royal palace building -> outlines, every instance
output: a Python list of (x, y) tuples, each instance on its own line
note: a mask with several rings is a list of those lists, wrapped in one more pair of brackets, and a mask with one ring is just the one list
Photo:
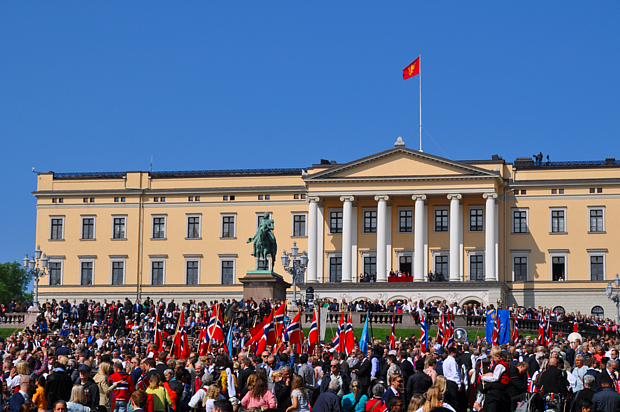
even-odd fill
[[(620, 161), (548, 162), (538, 158), (518, 158), (511, 164), (497, 155), (488, 160), (454, 161), (407, 148), (400, 138), (391, 149), (343, 164), (326, 160), (307, 168), (165, 172), (132, 171), (117, 173), (38, 173), (36, 242), (49, 258), (49, 274), (40, 282), (40, 301), (57, 298), (82, 299), (166, 298), (206, 300), (243, 297), (241, 279), (256, 266), (249, 241), (266, 211), (274, 221), (279, 254), (295, 245), (308, 252), (308, 268), (301, 282), (301, 292), (311, 285), (319, 298), (353, 299), (444, 299), (457, 302), (505, 303), (613, 315), (615, 304), (607, 299), (604, 288), (615, 276), (620, 263)], [(275, 272), (291, 280), (277, 259)], [(389, 276), (390, 272), (403, 272), (401, 277)]]

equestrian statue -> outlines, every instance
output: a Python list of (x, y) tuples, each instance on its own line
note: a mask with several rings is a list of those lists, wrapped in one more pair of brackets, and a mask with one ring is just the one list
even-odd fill
[(266, 263), (269, 254), (272, 262), (271, 267), (271, 271), (273, 271), (277, 257), (277, 245), (275, 235), (273, 234), (274, 226), (274, 220), (269, 218), (269, 213), (265, 212), (264, 217), (259, 224), (256, 233), (253, 238), (248, 239), (247, 243), (253, 242), (253, 251), (252, 256), (257, 257), (256, 270), (258, 270), (258, 261), (262, 258)]

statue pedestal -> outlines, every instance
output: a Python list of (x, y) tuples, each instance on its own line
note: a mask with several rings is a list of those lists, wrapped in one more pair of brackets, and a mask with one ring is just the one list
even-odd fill
[(252, 270), (247, 272), (246, 276), (238, 280), (243, 284), (243, 291), (244, 299), (252, 298), (258, 302), (264, 298), (267, 299), (276, 299), (284, 301), (286, 300), (286, 290), (292, 285), (287, 282), (279, 275), (269, 270)]

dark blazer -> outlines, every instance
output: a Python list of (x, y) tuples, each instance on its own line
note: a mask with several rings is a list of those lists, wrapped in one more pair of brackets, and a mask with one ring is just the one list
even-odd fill
[(330, 390), (320, 394), (312, 409), (313, 412), (341, 412), (342, 410), (340, 398), (337, 394)]
[(406, 395), (408, 402), (414, 395), (422, 395), (432, 386), (433, 382), (431, 377), (422, 371), (418, 371), (411, 375), (407, 381), (406, 388)]
[(62, 347), (57, 348), (55, 353), (57, 357), (64, 355), (65, 356), (69, 356), (71, 352), (69, 348), (65, 346), (60, 346)]
[(413, 375), (414, 373), (414, 369), (412, 364), (407, 359), (403, 359), (400, 365), (400, 368), (403, 375), (403, 378), (404, 382), (407, 382), (409, 377)]
[(237, 386), (240, 392), (246, 385), (247, 381), (247, 380), (250, 375), (255, 372), (253, 367), (250, 366), (240, 371), (239, 373), (237, 382)]
[(510, 383), (506, 391), (509, 396), (513, 397), (526, 392), (527, 390), (527, 377), (526, 373), (520, 374), (518, 368), (513, 365), (509, 366), (510, 379)]
[(581, 406), (584, 400), (592, 401), (595, 392), (592, 388), (585, 388), (579, 391), (578, 391), (573, 400), (573, 403), (571, 408), (571, 412), (581, 412), (582, 408)]
[(57, 401), (70, 399), (73, 383), (68, 375), (64, 372), (56, 371), (58, 372), (52, 372), (47, 378), (45, 389), (45, 392), (47, 396), (48, 403), (52, 405)]
[(555, 366), (549, 365), (545, 371), (541, 375), (538, 386), (544, 394), (554, 393), (558, 393), (565, 397), (567, 393), (567, 383), (565, 378), (561, 371)]
[(608, 412), (615, 412), (620, 410), (620, 394), (616, 392), (610, 387), (603, 387), (600, 391), (593, 395), (592, 401), (594, 405), (594, 410)]
[(357, 378), (364, 387), (368, 387), (370, 383), (371, 363), (370, 359), (364, 358), (360, 364), (356, 373)]
[[(391, 387), (388, 387), (381, 399), (382, 404), (387, 404), (387, 403), (390, 398), (397, 397), (401, 397), (402, 399), (403, 395), (401, 393), (395, 394)], [(403, 404), (405, 403), (403, 398)]]

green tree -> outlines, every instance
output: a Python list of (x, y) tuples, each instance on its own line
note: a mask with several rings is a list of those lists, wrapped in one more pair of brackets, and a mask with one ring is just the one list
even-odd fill
[(32, 275), (27, 272), (22, 265), (17, 262), (0, 263), (0, 301), (6, 305), (13, 299), (19, 302), (24, 301), (32, 300), (32, 293), (25, 293), (32, 280)]

